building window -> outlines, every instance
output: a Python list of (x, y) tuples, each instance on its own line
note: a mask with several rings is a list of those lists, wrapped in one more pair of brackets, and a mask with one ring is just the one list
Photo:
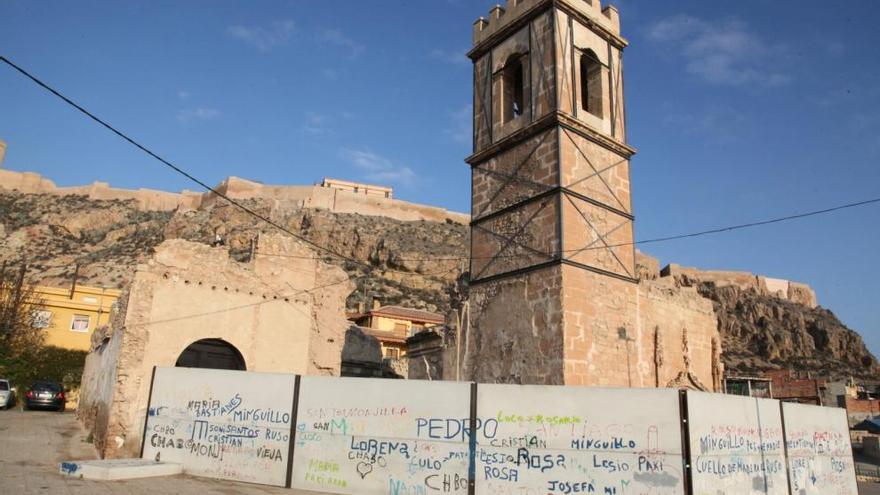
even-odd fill
[(602, 86), (602, 65), (593, 51), (587, 50), (581, 54), (580, 61), (580, 79), (581, 109), (599, 118), (603, 118), (602, 99), (603, 95)]
[(39, 329), (43, 329), (48, 328), (51, 324), (52, 312), (47, 310), (35, 310), (32, 315), (33, 321), (33, 327)]
[(385, 356), (383, 357), (390, 359), (399, 359), (399, 348), (389, 347), (385, 349)]
[(512, 55), (507, 62), (502, 70), (502, 119), (504, 124), (518, 118), (523, 114), (524, 108), (524, 85), (525, 81), (524, 70), (524, 63), (525, 57), (518, 55)]
[(395, 323), (394, 326), (394, 331), (397, 333), (401, 333), (405, 334), (408, 330), (408, 326), (404, 323)]
[(74, 315), (71, 325), (71, 331), (80, 332), (86, 332), (89, 330), (90, 320), (90, 316), (86, 315)]

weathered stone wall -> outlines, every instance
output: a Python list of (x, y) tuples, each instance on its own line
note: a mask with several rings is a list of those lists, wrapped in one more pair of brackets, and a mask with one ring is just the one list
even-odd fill
[[(723, 367), (721, 363), (721, 341), (712, 304), (693, 289), (677, 287), (668, 280), (646, 281), (636, 284), (567, 266), (529, 273), (518, 280), (502, 280), (472, 287), (470, 297), (471, 324), (464, 338), (467, 344), (465, 379), (489, 383), (511, 383), (649, 387), (683, 387), (719, 391)], [(446, 346), (446, 356), (454, 356), (454, 350)]]
[[(165, 241), (148, 264), (139, 267), (132, 283), (122, 326), (112, 329), (109, 350), (99, 358), (99, 349), (93, 351), (83, 379), (92, 393), (83, 400), (94, 410), (87, 415), (99, 426), (106, 414), (106, 431), (99, 427), (94, 430), (96, 443), (107, 458), (137, 455), (147, 403), (151, 372), (153, 366), (174, 366), (185, 347), (201, 339), (220, 339), (234, 346), (241, 354), (249, 371), (339, 375), (341, 354), (348, 323), (344, 316), (344, 300), (354, 287), (342, 270), (317, 261), (309, 248), (293, 240), (278, 235), (260, 238), (259, 254), (253, 262), (245, 265), (231, 260), (225, 249), (179, 240)], [(111, 402), (106, 401), (106, 386), (98, 376), (103, 373), (116, 373)]]
[(104, 452), (106, 445), (109, 416), (117, 379), (117, 365), (119, 358), (122, 339), (123, 321), (127, 306), (129, 293), (126, 291), (121, 295), (111, 316), (110, 324), (97, 330), (92, 335), (91, 349), (86, 358), (80, 390), (80, 397), (76, 412), (77, 417), (92, 434), (97, 451)]
[[(443, 208), (422, 205), (390, 198), (375, 197), (337, 189), (314, 186), (265, 185), (235, 177), (229, 177), (216, 187), (217, 191), (233, 199), (257, 198), (275, 200), (296, 207), (327, 209), (339, 213), (357, 213), (370, 216), (382, 216), (404, 221), (426, 221), (467, 223), (470, 219), (468, 215), (449, 211)], [(98, 182), (84, 186), (59, 187), (53, 182), (35, 173), (0, 170), (0, 188), (31, 194), (83, 195), (96, 200), (133, 200), (144, 211), (171, 211), (177, 209), (194, 209), (223, 200), (213, 193), (201, 193), (184, 190), (181, 194), (147, 189), (130, 190), (110, 187), (107, 182)]]
[(565, 384), (562, 309), (562, 270), (559, 266), (528, 273), (516, 278), (509, 278), (470, 287), (470, 326), (464, 337), (467, 350), (464, 368), (465, 379), (485, 383)]
[(812, 308), (818, 307), (817, 298), (814, 290), (806, 284), (780, 279), (771, 278), (746, 272), (706, 270), (682, 266), (674, 263), (666, 266), (661, 272), (661, 276), (674, 278), (685, 285), (691, 285), (695, 282), (711, 282), (720, 287), (727, 286), (735, 286), (741, 289), (756, 289), (759, 293), (771, 295)]
[(711, 301), (702, 297), (694, 288), (683, 288), (675, 286), (671, 280), (642, 281), (639, 285), (638, 309), (640, 332), (640, 370), (644, 386), (674, 387), (683, 386), (719, 391), (723, 374), (721, 338), (715, 313)]

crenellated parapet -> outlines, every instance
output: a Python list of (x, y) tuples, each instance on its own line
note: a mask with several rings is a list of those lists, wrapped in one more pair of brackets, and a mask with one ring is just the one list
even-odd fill
[(612, 5), (602, 6), (600, 0), (513, 0), (512, 0), (507, 0), (506, 5), (497, 4), (489, 10), (488, 17), (481, 17), (476, 20), (473, 27), (473, 42), (476, 47), (496, 33), (537, 11), (541, 10), (554, 3), (561, 8), (580, 15), (598, 29), (619, 40), (620, 44), (626, 44), (620, 36), (620, 19), (618, 9)]

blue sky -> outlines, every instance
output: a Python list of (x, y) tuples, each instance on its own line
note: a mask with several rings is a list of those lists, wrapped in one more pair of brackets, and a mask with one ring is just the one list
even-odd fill
[[(174, 2), (39, 2), (0, 0), (0, 52), (164, 156), (213, 184), (230, 174), (270, 183), (313, 183), (326, 176), (392, 184), (398, 198), (469, 211), (469, 170), (462, 160), (470, 153), (471, 65), (464, 55), (469, 46), (472, 22), (496, 2), (469, 0), (400, 1)], [(625, 67), (630, 144), (639, 149), (632, 168), (637, 238), (644, 239), (789, 214), (880, 196), (880, 30), (880, 3), (871, 0), (774, 2), (623, 1), (619, 4), (625, 36), (630, 40)], [(744, 270), (811, 283), (823, 304), (864, 335), (872, 350), (880, 352), (880, 262), (880, 205), (746, 231), (646, 246), (644, 250), (666, 261), (708, 268)], [(63, 186), (104, 180), (120, 187), (177, 190), (194, 187), (5, 67), (0, 67), (0, 138), (9, 143), (5, 168), (40, 172)]]

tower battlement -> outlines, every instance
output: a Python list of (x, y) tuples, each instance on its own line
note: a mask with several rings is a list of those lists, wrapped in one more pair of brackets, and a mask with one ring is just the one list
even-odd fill
[[(473, 29), (473, 44), (477, 46), (494, 34), (523, 17), (527, 14), (541, 9), (553, 3), (551, 0), (507, 0), (506, 5), (496, 4), (489, 12), (487, 17), (480, 17), (475, 21)], [(620, 33), (620, 21), (618, 8), (610, 4), (603, 7), (599, 0), (557, 0), (558, 4), (582, 15), (601, 28), (618, 37)]]

